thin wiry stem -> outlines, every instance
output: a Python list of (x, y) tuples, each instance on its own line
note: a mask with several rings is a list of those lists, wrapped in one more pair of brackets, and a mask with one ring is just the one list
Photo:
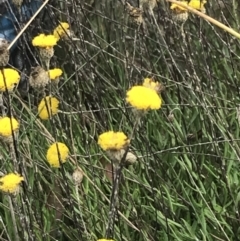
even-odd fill
[(5, 109), (3, 101), (3, 96), (1, 92), (0, 95), (0, 106), (2, 113), (2, 117), (5, 116)]
[[(121, 178), (122, 171), (125, 164), (126, 157), (129, 149), (129, 147), (128, 147), (125, 152), (118, 166), (116, 171), (116, 175), (114, 176), (112, 192), (111, 193), (110, 205), (108, 217), (108, 223), (106, 229), (106, 238), (109, 239), (113, 237), (114, 231), (114, 226), (115, 218), (117, 211), (117, 204), (118, 200), (119, 186)], [(139, 121), (142, 115), (140, 114), (136, 120), (135, 120), (131, 135), (130, 136), (129, 141), (130, 139), (130, 142), (133, 137), (136, 129), (140, 122)]]
[(11, 215), (13, 227), (15, 239), (15, 241), (20, 241), (18, 232), (16, 220), (15, 215), (14, 209), (13, 208), (12, 199), (10, 195), (8, 195), (8, 201)]
[(78, 205), (79, 212), (80, 216), (83, 226), (84, 232), (86, 235), (86, 236), (90, 238), (89, 236), (90, 236), (88, 232), (87, 233), (87, 229), (83, 218), (81, 204), (80, 205), (79, 190), (78, 185), (75, 186), (76, 197)]
[[(4, 94), (0, 93), (0, 107), (2, 110), (2, 116), (4, 117), (6, 115), (5, 108), (3, 100), (3, 95)], [(3, 77), (3, 80), (5, 88), (7, 89), (6, 80), (5, 75), (3, 69), (0, 70)]]
[(15, 171), (18, 172), (19, 172), (18, 164), (15, 151), (14, 143), (12, 141), (10, 144), (9, 142), (10, 155), (13, 162), (14, 168)]
[(3, 221), (1, 215), (0, 217), (0, 223), (1, 223), (3, 227), (3, 231), (4, 231), (9, 241), (10, 240), (11, 240), (6, 227)]

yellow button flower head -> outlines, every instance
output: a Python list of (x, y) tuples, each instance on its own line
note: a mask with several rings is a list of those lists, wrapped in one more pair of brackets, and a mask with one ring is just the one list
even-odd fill
[(32, 40), (33, 47), (34, 46), (39, 47), (39, 51), (40, 57), (45, 65), (45, 66), (48, 70), (50, 65), (50, 59), (53, 57), (54, 53), (54, 48), (52, 48), (56, 45), (58, 40), (54, 35), (49, 35), (41, 34), (37, 36)]
[(15, 131), (19, 129), (19, 123), (16, 119), (7, 117), (2, 117), (4, 118), (0, 118), (0, 136), (5, 137), (13, 136), (12, 135), (12, 131)]
[(32, 42), (33, 46), (43, 48), (47, 48), (55, 46), (57, 44), (57, 40), (59, 40), (53, 35), (49, 35), (41, 34), (39, 35), (34, 38), (33, 38)]
[(38, 106), (38, 113), (40, 118), (44, 120), (46, 120), (53, 116), (54, 115), (58, 113), (58, 110), (59, 102), (57, 98), (49, 96), (43, 98)]
[(6, 193), (14, 194), (15, 193), (18, 191), (19, 185), (24, 179), (23, 177), (18, 174), (10, 173), (0, 178), (0, 190)]
[(14, 89), (14, 87), (18, 84), (20, 80), (20, 76), (18, 72), (16, 70), (9, 68), (5, 68), (2, 70), (0, 70), (0, 92), (3, 92), (7, 90), (10, 92)]
[[(205, 0), (191, 0), (190, 2), (186, 1), (181, 1), (181, 3), (185, 5), (193, 8), (197, 10), (204, 11), (205, 11), (204, 4), (206, 4), (207, 1)], [(175, 9), (184, 11), (188, 11), (187, 9), (177, 4), (173, 3), (172, 2), (170, 9), (174, 10)]]
[(55, 37), (55, 38), (59, 40), (59, 39), (67, 34), (69, 34), (69, 24), (65, 22), (62, 22), (54, 29), (53, 34)]
[(204, 4), (205, 4), (208, 2), (205, 0), (200, 1), (202, 0), (191, 0), (188, 4), (188, 6), (201, 11), (204, 9)]
[(55, 80), (61, 76), (63, 72), (62, 70), (58, 68), (53, 68), (55, 69), (51, 69), (48, 71), (50, 79), (54, 81)]
[(53, 144), (48, 148), (46, 157), (49, 164), (53, 167), (59, 168), (60, 166), (60, 165), (59, 158), (61, 162), (61, 163), (65, 163), (67, 158), (69, 154), (69, 150), (67, 146), (63, 143), (59, 142), (57, 142)]
[(103, 133), (99, 136), (98, 141), (99, 146), (104, 150), (118, 150), (122, 149), (128, 145), (129, 143), (129, 141), (126, 135), (122, 132), (117, 132), (110, 131)]
[(127, 93), (126, 101), (135, 108), (139, 110), (159, 109), (161, 108), (162, 102), (161, 98), (159, 96), (156, 91), (151, 89), (144, 86), (133, 86)]

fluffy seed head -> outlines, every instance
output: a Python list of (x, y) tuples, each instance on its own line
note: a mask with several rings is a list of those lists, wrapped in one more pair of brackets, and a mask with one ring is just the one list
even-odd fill
[(38, 67), (33, 68), (30, 74), (29, 81), (30, 86), (34, 88), (35, 89), (40, 89), (40, 90), (44, 89), (49, 82), (50, 81), (49, 77), (48, 72), (44, 70), (41, 66), (36, 66)]

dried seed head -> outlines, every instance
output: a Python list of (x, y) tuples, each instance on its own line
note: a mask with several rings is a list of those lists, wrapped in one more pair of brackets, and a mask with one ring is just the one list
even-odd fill
[(39, 48), (40, 57), (41, 57), (43, 61), (49, 60), (53, 57), (54, 53), (54, 51), (53, 47), (50, 47), (46, 48)]
[(18, 137), (18, 130), (16, 131), (14, 131), (14, 139), (12, 135), (10, 136), (1, 136), (0, 134), (0, 138), (4, 143), (9, 144), (13, 143), (15, 138), (16, 141)]
[(114, 161), (112, 162), (117, 165), (119, 164), (119, 160), (121, 160), (121, 150), (107, 150), (106, 152), (107, 156), (112, 160), (110, 161)]
[(46, 69), (49, 69), (50, 63), (50, 61), (54, 54), (54, 50), (53, 47), (47, 47), (45, 48), (39, 48), (39, 51), (40, 57), (42, 61), (45, 65)]
[(173, 20), (179, 23), (185, 23), (187, 20), (189, 15), (187, 11), (183, 11), (181, 12), (177, 12), (172, 14), (172, 16)]
[(144, 22), (143, 18), (142, 14), (143, 16), (143, 10), (140, 8), (134, 7), (130, 4), (127, 1), (126, 3), (126, 7), (128, 11), (130, 16), (133, 20), (133, 21), (139, 25), (143, 23)]
[(136, 162), (137, 158), (133, 153), (129, 152), (128, 151), (126, 158), (127, 165), (128, 164), (134, 164)]
[(83, 179), (83, 173), (80, 169), (76, 168), (78, 169), (75, 169), (72, 175), (72, 178), (75, 185), (80, 185)]
[(9, 55), (8, 45), (9, 47), (9, 42), (7, 40), (0, 38), (0, 67), (3, 67), (7, 65), (9, 61), (10, 53)]
[(29, 81), (30, 86), (34, 88), (35, 89), (44, 89), (47, 84), (49, 83), (50, 79), (47, 71), (46, 71), (40, 66), (36, 66), (38, 67), (33, 68), (30, 74)]
[(171, 112), (167, 117), (167, 118), (169, 122), (173, 122), (174, 120), (174, 114)]
[[(119, 164), (121, 162), (124, 155), (126, 151), (125, 149), (120, 149), (122, 150), (111, 150), (107, 151), (107, 154), (111, 160), (112, 160), (114, 164)], [(128, 152), (124, 161), (128, 164), (132, 164), (136, 162), (137, 158), (133, 153), (129, 152)]]

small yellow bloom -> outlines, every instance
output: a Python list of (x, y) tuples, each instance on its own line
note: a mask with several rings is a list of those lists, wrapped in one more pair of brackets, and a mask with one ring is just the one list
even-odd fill
[(203, 10), (204, 8), (204, 4), (205, 4), (208, 2), (205, 0), (200, 1), (202, 0), (191, 0), (188, 4), (188, 6), (198, 10)]
[(65, 163), (67, 158), (69, 154), (69, 150), (67, 146), (63, 143), (57, 142), (53, 144), (48, 148), (46, 157), (49, 164), (53, 167), (59, 168), (60, 166), (60, 162), (63, 163)]
[(24, 179), (23, 177), (18, 174), (10, 173), (0, 178), (0, 190), (4, 192), (13, 194), (14, 192), (15, 194), (19, 187), (19, 185)]
[(19, 123), (16, 119), (7, 117), (2, 117), (4, 118), (0, 118), (0, 136), (5, 137), (13, 136), (12, 135), (12, 131), (15, 131), (19, 129)]
[[(187, 6), (194, 8), (194, 9), (202, 11), (205, 10), (204, 5), (204, 3), (205, 5), (207, 1), (206, 0), (200, 1), (202, 0), (191, 0), (190, 2), (186, 1), (181, 1), (181, 3)], [(176, 9), (185, 11), (189, 11), (187, 9), (177, 4), (173, 3), (172, 2), (170, 9), (173, 9), (171, 10)]]
[(103, 133), (99, 136), (98, 141), (99, 146), (104, 150), (119, 150), (125, 147), (129, 144), (129, 141), (126, 135), (122, 132), (117, 132), (109, 131), (104, 133)]
[(3, 92), (7, 90), (11, 92), (14, 88), (19, 82), (20, 81), (20, 77), (19, 73), (15, 70), (10, 68), (5, 68), (2, 70), (0, 70), (0, 92)]
[(62, 70), (58, 68), (53, 68), (55, 69), (52, 69), (48, 71), (50, 79), (53, 80), (54, 80), (61, 76), (63, 72)]
[(69, 29), (69, 24), (65, 22), (62, 22), (54, 29), (53, 34), (55, 37), (56, 38), (59, 40), (61, 37), (66, 35), (66, 32), (68, 35)]
[(38, 113), (40, 118), (44, 120), (46, 120), (50, 118), (52, 116), (58, 113), (58, 110), (59, 102), (57, 98), (49, 96), (43, 98), (38, 106)]
[(37, 36), (32, 40), (33, 47), (34, 46), (42, 48), (48, 48), (52, 47), (56, 45), (58, 40), (54, 35), (49, 35), (41, 34)]
[(146, 87), (142, 86), (133, 86), (127, 93), (126, 101), (135, 108), (139, 110), (159, 109), (161, 108), (162, 102), (161, 98), (159, 96), (156, 91)]

